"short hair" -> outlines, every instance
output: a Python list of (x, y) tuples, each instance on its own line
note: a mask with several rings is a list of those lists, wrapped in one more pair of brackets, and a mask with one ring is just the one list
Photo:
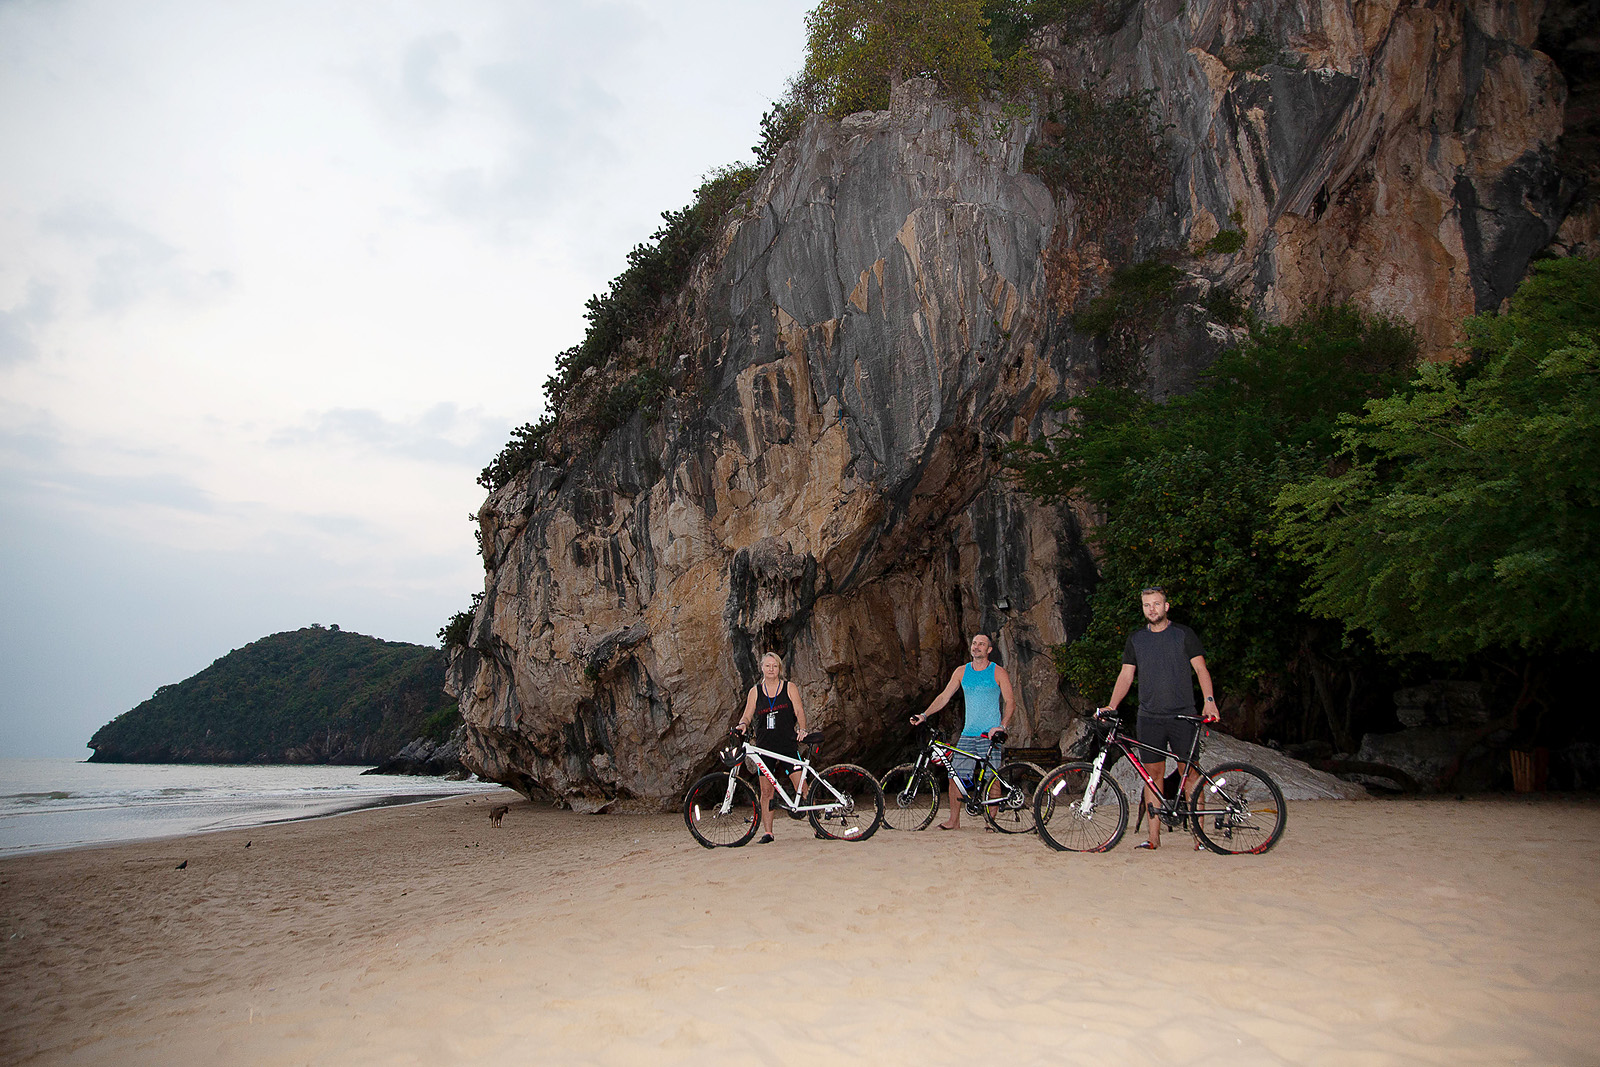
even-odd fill
[(766, 651), (760, 658), (759, 663), (764, 663), (766, 659), (771, 658), (776, 660), (780, 669), (780, 675), (783, 675), (784, 663), (782, 657), (777, 653), (773, 651)]
[(1147, 595), (1158, 594), (1166, 597), (1166, 591), (1165, 587), (1156, 585), (1141, 588), (1140, 593), (1141, 597)]

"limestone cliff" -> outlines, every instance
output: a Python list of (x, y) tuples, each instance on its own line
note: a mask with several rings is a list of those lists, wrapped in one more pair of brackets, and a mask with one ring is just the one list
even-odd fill
[[(1171, 180), (1120, 236), (1090, 224), (1070, 193), (1055, 194), (1023, 167), (1029, 142), (1073, 134), (992, 111), (968, 116), (939, 103), (923, 81), (899, 86), (889, 111), (811, 122), (776, 160), (695, 271), (664, 334), (669, 393), (656, 418), (640, 412), (591, 447), (522, 475), (491, 495), (479, 513), (487, 581), (466, 648), (453, 655), (449, 679), (467, 721), (466, 764), (532, 796), (673, 798), (702, 767), (738, 709), (761, 649), (780, 649), (832, 756), (870, 759), (902, 742), (904, 717), (927, 701), (963, 659), (967, 634), (988, 630), (1019, 686), (1018, 740), (1052, 743), (1071, 716), (1047, 651), (1079, 630), (1094, 572), (1078, 515), (1024, 498), (1000, 474), (995, 450), (1060, 418), (1054, 407), (1102, 375), (1103, 342), (1072, 330), (1069, 317), (1121, 264), (1175, 254), (1186, 278), (1139, 352), (1137, 380), (1157, 395), (1184, 389), (1233, 334), (1206, 309), (1212, 288), (1229, 286), (1269, 320), (1287, 317), (1320, 300), (1345, 300), (1416, 321), (1430, 352), (1447, 354), (1461, 316), (1498, 303), (1558, 231), (1578, 186), (1553, 163), (1566, 98), (1562, 74), (1535, 46), (1541, 9), (1511, 4), (1141, 0), (1043, 42), (1042, 52), (1061, 83), (1149, 93), (1163, 121)], [(1232, 252), (1212, 240), (1224, 228), (1240, 235)]]

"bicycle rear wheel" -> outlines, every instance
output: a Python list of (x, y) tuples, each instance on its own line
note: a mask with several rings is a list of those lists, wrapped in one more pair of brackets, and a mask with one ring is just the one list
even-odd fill
[(934, 776), (924, 767), (919, 774), (916, 764), (899, 765), (887, 772), (881, 782), (884, 795), (884, 825), (890, 829), (908, 831), (922, 830), (931, 824), (938, 811), (940, 790)]
[(820, 780), (812, 782), (806, 796), (806, 805), (829, 805), (823, 809), (810, 811), (810, 820), (815, 830), (826, 837), (837, 840), (860, 841), (871, 837), (883, 822), (885, 806), (884, 794), (876, 779), (865, 769), (855, 765), (839, 764), (820, 772)]
[(1046, 775), (1036, 791), (1034, 804), (1037, 829), (1041, 839), (1053, 849), (1065, 851), (1100, 852), (1113, 848), (1120, 840), (1127, 826), (1128, 802), (1121, 788), (1112, 778), (1108, 768), (1102, 771), (1093, 796), (1086, 799), (1088, 784), (1093, 771), (1093, 764), (1078, 762), (1057, 767)]
[(1280, 788), (1265, 772), (1249, 764), (1235, 763), (1218, 766), (1205, 773), (1195, 793), (1191, 823), (1203, 843), (1213, 851), (1221, 854), (1262, 853), (1273, 847), (1281, 837), (1286, 823), (1286, 806)]
[(990, 779), (987, 787), (983, 815), (989, 825), (1000, 832), (1018, 834), (1033, 832), (1036, 826), (1033, 798), (1038, 786), (1045, 776), (1043, 770), (1033, 763), (1016, 762), (1003, 766), (995, 777)]
[[(724, 772), (713, 772), (696, 781), (685, 797), (683, 812), (686, 825), (697, 841), (706, 848), (743, 846), (753, 837), (759, 824), (758, 799), (752, 787), (742, 779)], [(732, 782), (731, 797), (729, 791), (730, 777)]]

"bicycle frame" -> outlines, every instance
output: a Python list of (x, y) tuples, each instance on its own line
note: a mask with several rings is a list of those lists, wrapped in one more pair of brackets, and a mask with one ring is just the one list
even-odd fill
[[(841, 805), (847, 805), (851, 802), (813, 768), (808, 758), (796, 758), (761, 748), (745, 741), (740, 762), (752, 762), (759, 772), (773, 787), (777, 796), (794, 813), (831, 810)], [(785, 773), (785, 778), (797, 769), (801, 775), (801, 781), (793, 796), (789, 794), (778, 777), (774, 774), (762, 757), (769, 757), (792, 765), (793, 769)], [(835, 798), (833, 803), (806, 805), (799, 803), (808, 779), (818, 782)], [(737, 770), (729, 774), (729, 787), (723, 803), (724, 815), (730, 809), (734, 790), (733, 782), (737, 776)]]
[[(1177, 814), (1172, 802), (1167, 800), (1163, 788), (1145, 768), (1144, 761), (1135, 756), (1134, 749), (1149, 753), (1159, 753), (1164, 760), (1169, 758), (1185, 765), (1200, 777), (1195, 789), (1196, 804), (1204, 785), (1214, 794), (1225, 780), (1213, 780), (1209, 773), (1198, 767), (1204, 728), (1208, 725), (1205, 720), (1194, 717), (1201, 729), (1197, 729), (1190, 754), (1186, 757), (1172, 751), (1142, 743), (1122, 732), (1120, 725), (1113, 725), (1092, 762), (1092, 769), (1080, 807), (1084, 813), (1093, 811), (1093, 797), (1098, 787), (1109, 755), (1116, 751), (1125, 755), (1138, 776), (1149, 790), (1162, 799), (1162, 804), (1154, 811), (1164, 815)], [(1217, 809), (1192, 807), (1186, 810), (1193, 816), (1230, 814), (1226, 807)]]
[[(925, 766), (924, 761), (930, 761), (943, 768), (967, 805), (996, 806), (1002, 805), (1006, 799), (1003, 795), (992, 799), (984, 799), (983, 795), (990, 780), (998, 777), (1000, 766), (999, 760), (1004, 746), (992, 743), (988, 755), (982, 757), (945, 742), (930, 738), (918, 760), (919, 765)], [(973, 787), (979, 795), (976, 800), (962, 778), (954, 772), (951, 760), (952, 755), (961, 755), (975, 761)]]

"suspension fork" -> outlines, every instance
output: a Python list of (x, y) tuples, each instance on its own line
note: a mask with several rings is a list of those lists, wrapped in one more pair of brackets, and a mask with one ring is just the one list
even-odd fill
[(1081, 813), (1086, 816), (1092, 814), (1094, 805), (1093, 798), (1100, 782), (1108, 754), (1112, 749), (1107, 744), (1093, 761), (1091, 773), (1080, 806)]

